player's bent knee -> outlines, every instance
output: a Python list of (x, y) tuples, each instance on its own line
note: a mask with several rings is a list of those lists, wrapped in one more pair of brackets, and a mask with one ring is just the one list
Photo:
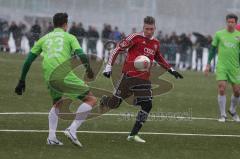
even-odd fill
[(143, 104), (141, 106), (142, 110), (143, 110), (148, 113), (151, 111), (152, 107), (152, 102), (150, 99), (149, 101), (143, 102)]
[(97, 98), (95, 96), (91, 95), (92, 96), (87, 96), (83, 101), (83, 102), (88, 104), (92, 106), (93, 108), (97, 103)]
[(146, 112), (149, 113), (151, 111), (152, 107), (152, 98), (150, 97), (140, 97), (142, 98), (137, 98), (135, 101), (135, 105), (137, 105), (141, 106), (141, 109)]
[(152, 107), (152, 101), (150, 100), (146, 101), (142, 101), (138, 104), (141, 106), (141, 110), (139, 112), (137, 116), (137, 121), (138, 121), (142, 124), (146, 122), (150, 111), (151, 111)]
[(148, 113), (142, 110), (141, 109), (138, 113), (136, 120), (140, 122), (142, 124), (146, 122), (148, 117)]
[(96, 106), (97, 102), (97, 98), (93, 96), (92, 95), (91, 100), (92, 106)]
[(234, 95), (235, 97), (239, 97), (240, 96), (240, 92), (238, 91), (234, 91)]
[(225, 95), (225, 90), (219, 90), (219, 94), (222, 96)]
[(107, 104), (109, 108), (114, 109), (118, 108), (122, 102), (122, 99), (115, 96), (112, 96), (112, 97), (108, 99)]
[(225, 86), (219, 86), (218, 91), (220, 95), (225, 95)]

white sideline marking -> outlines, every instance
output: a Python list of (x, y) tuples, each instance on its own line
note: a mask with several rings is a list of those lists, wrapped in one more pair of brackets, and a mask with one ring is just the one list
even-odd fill
[[(240, 138), (240, 135), (234, 135), (230, 134), (226, 135), (220, 134), (197, 134), (181, 133), (168, 133), (152, 132), (141, 132), (138, 134), (149, 135), (160, 135), (177, 136), (193, 136), (210, 137), (231, 137)], [(76, 131), (79, 133), (97, 134), (129, 134), (129, 132), (119, 132), (103, 131)], [(0, 129), (0, 132), (19, 132), (36, 133), (47, 133), (50, 131), (46, 130), (12, 130), (4, 129)], [(65, 132), (63, 131), (56, 131), (59, 132)]]
[[(213, 121), (219, 120), (215, 118), (211, 118), (197, 117), (181, 117), (167, 116), (163, 116), (155, 115), (151, 116), (150, 114), (149, 118), (163, 118), (178, 119), (183, 119), (198, 120), (215, 120)], [(50, 113), (46, 112), (1, 112), (0, 115), (47, 115)], [(103, 114), (100, 116), (126, 116), (126, 117), (130, 115), (132, 116), (130, 117), (134, 117), (130, 114), (126, 113), (113, 114), (107, 113), (108, 114)], [(233, 120), (229, 120), (227, 121), (231, 121)], [(67, 114), (66, 112), (65, 114)]]

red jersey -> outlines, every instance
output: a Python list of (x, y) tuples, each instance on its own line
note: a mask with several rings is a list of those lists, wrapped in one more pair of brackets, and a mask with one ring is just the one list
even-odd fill
[(141, 78), (149, 81), (150, 71), (138, 71), (134, 66), (134, 61), (136, 57), (142, 55), (146, 56), (150, 59), (151, 65), (151, 67), (154, 60), (165, 69), (170, 69), (171, 65), (170, 66), (166, 60), (165, 60), (160, 52), (160, 44), (158, 40), (154, 38), (150, 39), (144, 36), (143, 32), (139, 33), (137, 33), (131, 34), (127, 37), (118, 43), (116, 47), (111, 53), (108, 62), (109, 65), (113, 65), (115, 61), (115, 60), (119, 53), (125, 50), (127, 51), (127, 55), (121, 72), (131, 77), (136, 77)]
[(240, 24), (237, 24), (235, 28), (239, 31), (240, 31)]

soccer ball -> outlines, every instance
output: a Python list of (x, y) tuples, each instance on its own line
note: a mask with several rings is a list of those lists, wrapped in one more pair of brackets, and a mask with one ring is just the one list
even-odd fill
[(150, 65), (150, 60), (147, 56), (141, 55), (137, 57), (136, 57), (134, 61), (134, 67), (139, 71), (149, 71), (150, 66), (151, 64)]

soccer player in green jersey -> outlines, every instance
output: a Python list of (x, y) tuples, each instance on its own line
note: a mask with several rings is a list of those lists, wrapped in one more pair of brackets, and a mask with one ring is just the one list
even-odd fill
[[(76, 76), (72, 71), (65, 76), (63, 83), (55, 83), (55, 86), (50, 84), (58, 80), (52, 76), (55, 70), (68, 61), (72, 59), (73, 55), (77, 55), (86, 68), (86, 73), (89, 78), (93, 78), (94, 75), (91, 68), (87, 57), (80, 46), (76, 37), (66, 32), (68, 25), (68, 15), (65, 13), (56, 13), (53, 18), (54, 27), (55, 29), (51, 32), (44, 36), (35, 43), (24, 63), (20, 79), (16, 88), (15, 87), (15, 91), (18, 95), (22, 95), (25, 90), (25, 81), (27, 73), (33, 61), (34, 61), (40, 53), (43, 57), (42, 65), (44, 76), (44, 78), (50, 92), (53, 102), (53, 106), (49, 113), (49, 135), (47, 139), (47, 144), (52, 145), (64, 145), (56, 138), (56, 132), (58, 121), (59, 106), (63, 98), (61, 97), (69, 97), (75, 99), (79, 99), (84, 102), (79, 106), (77, 110), (75, 119), (72, 123), (64, 132), (64, 133), (72, 142), (74, 144), (81, 147), (82, 146), (78, 139), (76, 135), (76, 131), (86, 118), (92, 109), (92, 107), (96, 104), (97, 100), (90, 91), (88, 85), (83, 81)], [(63, 85), (68, 85), (75, 86), (79, 88), (79, 93), (71, 93), (59, 92), (56, 88), (60, 87)], [(64, 72), (66, 70), (60, 70)]]
[(218, 102), (220, 111), (220, 115), (219, 122), (225, 122), (227, 117), (226, 112), (226, 96), (225, 91), (228, 82), (232, 85), (233, 94), (231, 97), (231, 103), (230, 108), (228, 112), (233, 118), (233, 120), (239, 122), (239, 117), (236, 112), (236, 106), (239, 102), (240, 88), (240, 66), (239, 62), (240, 56), (239, 58), (240, 50), (240, 32), (234, 29), (237, 23), (238, 17), (234, 14), (229, 14), (226, 17), (227, 28), (217, 31), (212, 42), (211, 48), (209, 52), (208, 63), (205, 70), (205, 75), (208, 75), (210, 68), (210, 64), (213, 57), (215, 56), (216, 52), (218, 52), (218, 60), (216, 68), (216, 78), (218, 82)]

